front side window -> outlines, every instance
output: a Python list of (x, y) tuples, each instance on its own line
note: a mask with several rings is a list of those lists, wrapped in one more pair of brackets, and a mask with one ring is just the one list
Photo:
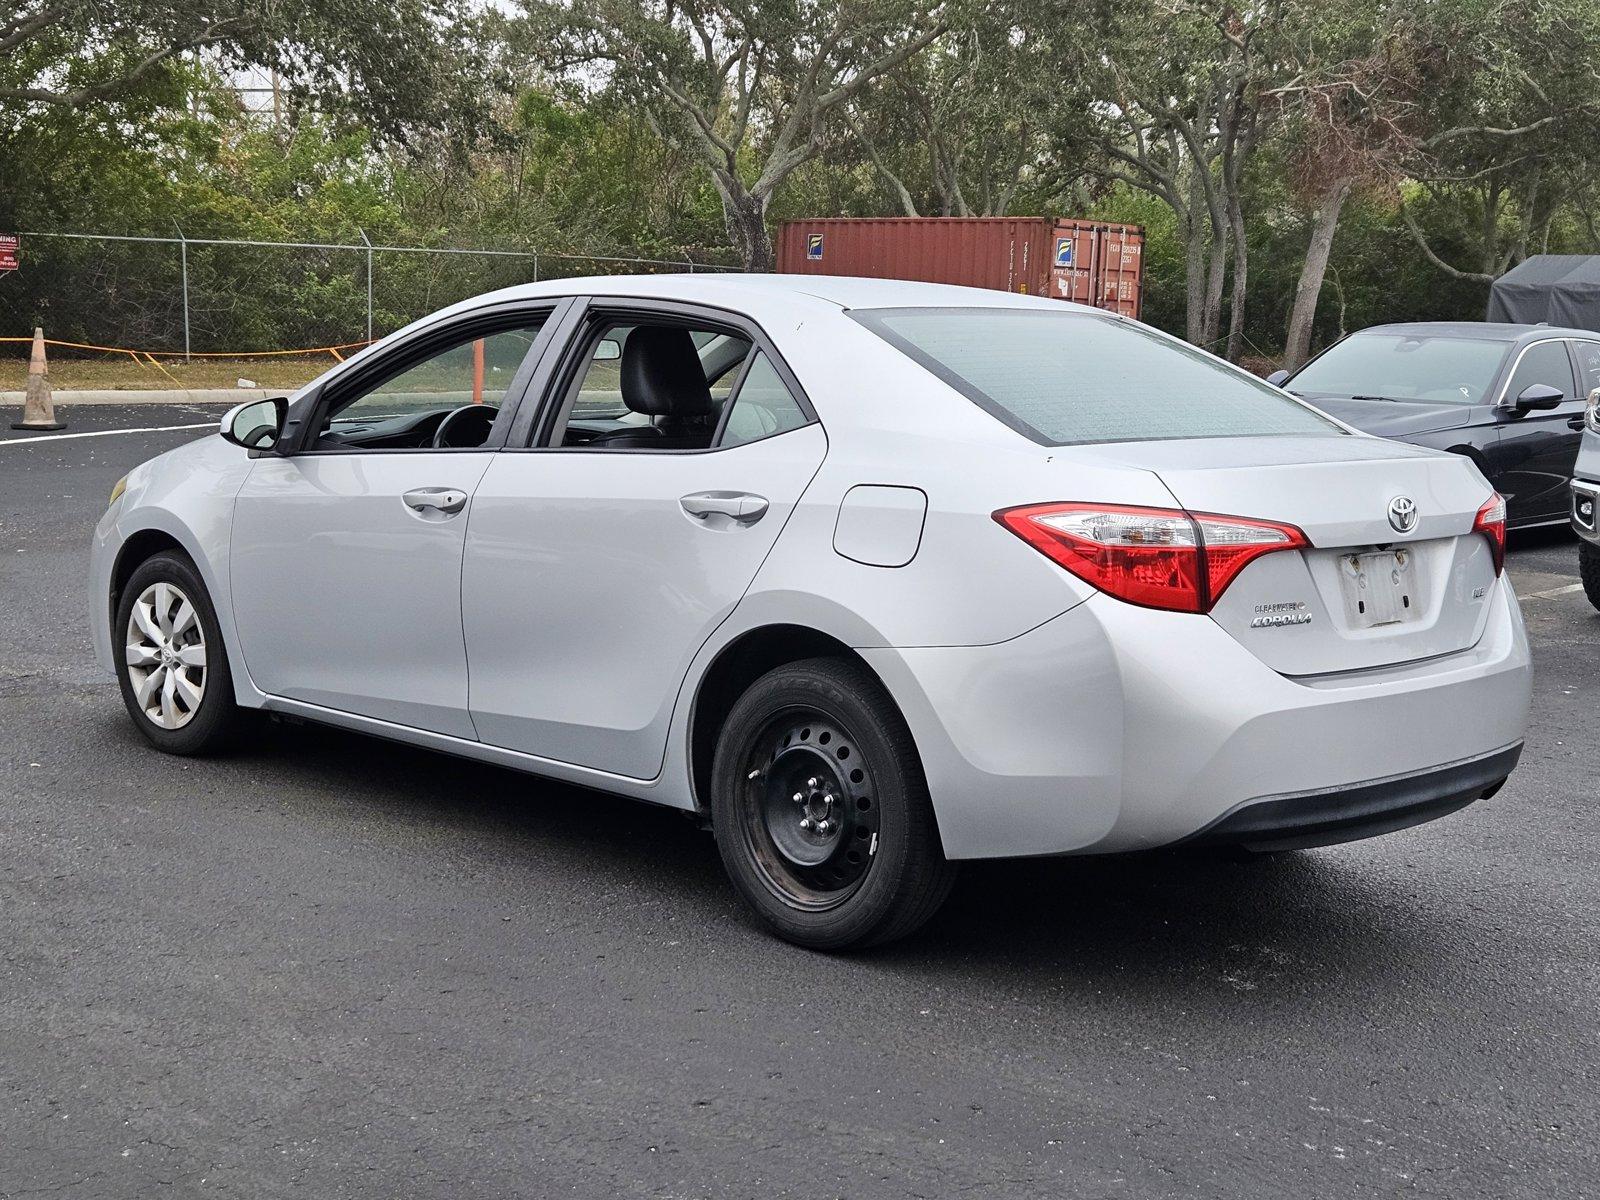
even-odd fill
[(436, 432), (457, 409), (476, 410), (450, 422), (454, 435), (450, 444), (458, 448), (481, 444), (545, 321), (544, 314), (523, 317), (509, 328), (465, 334), (430, 354), (345, 395), (336, 395), (323, 413), (316, 449), (381, 448), (387, 449), (434, 448)]
[(1582, 398), (1600, 386), (1600, 342), (1582, 341), (1574, 341), (1573, 346), (1578, 364)]
[(886, 309), (853, 311), (854, 318), (1017, 431), (1045, 445), (1267, 435), (1343, 435), (1344, 431), (1329, 419), (1199, 351), (1112, 317), (1037, 309)]
[(1506, 401), (1514, 401), (1530, 386), (1541, 385), (1557, 389), (1565, 399), (1572, 399), (1573, 383), (1570, 363), (1564, 342), (1557, 340), (1534, 343), (1523, 352), (1504, 393)]
[(1441, 336), (1417, 336), (1382, 333), (1361, 333), (1350, 337), (1326, 351), (1286, 382), (1285, 387), (1311, 399), (1322, 396), (1417, 402), (1487, 404), (1488, 394), (1504, 359), (1508, 343), (1487, 339)]

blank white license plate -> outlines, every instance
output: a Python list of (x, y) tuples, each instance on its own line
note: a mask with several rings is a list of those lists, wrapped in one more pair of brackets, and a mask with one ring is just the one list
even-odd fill
[(1342, 556), (1340, 570), (1347, 616), (1356, 628), (1366, 628), (1403, 622), (1413, 619), (1419, 614), (1419, 604), (1413, 571), (1415, 555), (1408, 551), (1385, 551)]

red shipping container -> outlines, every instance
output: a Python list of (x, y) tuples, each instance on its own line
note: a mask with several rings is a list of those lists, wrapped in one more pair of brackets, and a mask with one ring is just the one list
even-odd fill
[(1049, 296), (1075, 301), (1136, 318), (1141, 312), (1143, 229), (1138, 226), (1052, 218), (831, 218), (785, 222), (778, 238), (778, 270), (783, 273), (866, 276), (946, 283)]

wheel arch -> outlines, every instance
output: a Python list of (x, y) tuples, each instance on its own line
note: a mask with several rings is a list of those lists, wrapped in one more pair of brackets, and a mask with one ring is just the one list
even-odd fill
[(702, 813), (709, 811), (709, 793), (717, 736), (730, 709), (747, 688), (765, 673), (785, 664), (818, 657), (844, 658), (856, 662), (881, 685), (903, 721), (905, 717), (887, 684), (867, 660), (834, 635), (808, 625), (792, 623), (771, 623), (748, 629), (720, 649), (699, 678), (691, 704), (687, 741), (691, 793), (695, 808)]
[(157, 554), (175, 549), (194, 562), (194, 555), (179, 539), (164, 530), (145, 527), (130, 534), (119, 548), (113, 566), (110, 579), (109, 610), (111, 622), (115, 623), (122, 592), (128, 581), (141, 564)]

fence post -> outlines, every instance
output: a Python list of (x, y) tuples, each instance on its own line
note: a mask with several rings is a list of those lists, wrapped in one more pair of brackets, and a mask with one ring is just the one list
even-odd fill
[(532, 282), (538, 282), (540, 277), (539, 274), (539, 256), (537, 251), (532, 253), (533, 263), (533, 275)]
[(172, 219), (179, 236), (182, 277), (182, 290), (185, 363), (191, 362), (191, 341), (189, 289), (187, 263), (187, 240), (178, 222)]
[(366, 248), (367, 299), (366, 310), (366, 339), (369, 344), (373, 341), (373, 247), (363, 229), (357, 229)]

